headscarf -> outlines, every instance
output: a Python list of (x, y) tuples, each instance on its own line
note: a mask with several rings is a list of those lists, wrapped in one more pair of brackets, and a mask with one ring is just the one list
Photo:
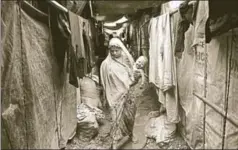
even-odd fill
[(109, 42), (109, 48), (113, 46), (119, 47), (121, 48), (123, 52), (122, 55), (123, 59), (128, 59), (125, 61), (129, 61), (124, 63), (129, 66), (128, 67), (132, 68), (134, 63), (134, 59), (133, 58), (123, 43), (120, 39), (116, 38), (112, 38)]
[(109, 52), (107, 58), (103, 61), (100, 70), (101, 78), (102, 82), (101, 82), (106, 93), (106, 97), (110, 106), (114, 106), (129, 90), (130, 86), (133, 81), (133, 67), (134, 61), (132, 57), (120, 39), (116, 38), (112, 38), (109, 43), (109, 47), (116, 46), (121, 48), (122, 49), (121, 58), (119, 59), (123, 61), (119, 61), (113, 58)]

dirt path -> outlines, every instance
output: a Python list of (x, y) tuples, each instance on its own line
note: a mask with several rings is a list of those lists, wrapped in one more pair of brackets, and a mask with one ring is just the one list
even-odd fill
[[(165, 147), (162, 148), (157, 145), (153, 139), (148, 139), (146, 138), (144, 129), (149, 120), (148, 113), (152, 111), (157, 110), (159, 109), (159, 105), (157, 100), (157, 96), (154, 90), (151, 86), (147, 84), (143, 89), (140, 89), (138, 85), (137, 84), (134, 88), (133, 86), (134, 92), (133, 92), (137, 106), (137, 110), (136, 117), (133, 132), (134, 136), (136, 137), (137, 141), (136, 143), (130, 142), (124, 145), (121, 149), (189, 149), (189, 148), (186, 143), (181, 137), (178, 133), (174, 140)], [(71, 141), (69, 143), (67, 147), (67, 149), (110, 149), (111, 145), (111, 139), (109, 135), (111, 127), (111, 123), (110, 116), (108, 112), (106, 112), (107, 116), (103, 123), (100, 127), (98, 135), (92, 140), (90, 141), (83, 141), (76, 137)]]

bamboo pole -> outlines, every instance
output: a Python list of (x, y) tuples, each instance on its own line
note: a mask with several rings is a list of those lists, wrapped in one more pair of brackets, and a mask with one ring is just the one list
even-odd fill
[[(179, 9), (176, 9), (174, 10), (169, 13), (170, 15), (171, 16), (178, 12)], [(189, 6), (195, 4), (196, 2), (197, 1), (192, 1), (188, 3)], [(151, 21), (149, 20), (145, 22), (141, 25), (141, 27), (139, 28), (141, 28), (145, 25)]]
[(56, 1), (54, 0), (48, 0), (48, 4), (49, 3), (53, 6), (59, 9), (60, 10), (65, 12), (66, 14), (68, 11), (68, 9), (63, 6)]
[[(195, 93), (192, 94), (197, 97), (199, 99), (206, 103), (207, 105), (213, 109), (218, 113), (224, 117), (225, 117), (225, 112), (221, 110), (216, 106), (215, 106), (207, 100), (205, 100), (207, 99)], [(229, 123), (231, 123), (235, 126), (238, 127), (238, 121), (233, 119), (230, 115), (227, 115), (227, 120), (231, 122)]]

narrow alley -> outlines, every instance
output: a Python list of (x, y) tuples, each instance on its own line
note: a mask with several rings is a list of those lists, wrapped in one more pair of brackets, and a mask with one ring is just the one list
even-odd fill
[(238, 0), (178, 0), (67, 0), (2, 0), (1, 5), (1, 134), (1, 149), (8, 149), (123, 149), (238, 149), (238, 24)]
[[(142, 90), (139, 86), (140, 85), (135, 85), (135, 87), (133, 87), (133, 92), (135, 99), (137, 107), (136, 116), (135, 122), (133, 130), (133, 133), (136, 138), (135, 142), (130, 141), (124, 145), (121, 149), (189, 149), (188, 145), (187, 144), (183, 139), (179, 133), (178, 131), (176, 134), (176, 136), (168, 145), (160, 146), (156, 143), (154, 139), (148, 138), (146, 136), (146, 127), (150, 125), (149, 122), (150, 119), (152, 119), (158, 116), (149, 116), (150, 112), (157, 111), (159, 107), (159, 105), (157, 101), (158, 99), (156, 92), (153, 88), (152, 85), (148, 84), (148, 80), (146, 84)], [(111, 127), (111, 121), (109, 112), (107, 112), (107, 110), (102, 111), (106, 113), (107, 113), (106, 116), (105, 120), (101, 121), (103, 122), (101, 126), (99, 127), (99, 131), (98, 135), (91, 140), (89, 141), (83, 139), (78, 136), (77, 136), (69, 142), (66, 149), (110, 149), (112, 140), (110, 137)]]

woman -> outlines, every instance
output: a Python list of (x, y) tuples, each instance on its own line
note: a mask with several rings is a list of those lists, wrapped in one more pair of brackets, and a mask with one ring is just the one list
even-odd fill
[(106, 59), (102, 63), (100, 70), (102, 86), (103, 86), (108, 104), (109, 104), (113, 122), (112, 132), (113, 142), (113, 148), (118, 148), (128, 140), (129, 140), (129, 137), (132, 137), (132, 131), (134, 123), (135, 113), (136, 109), (135, 104), (131, 96), (130, 92), (130, 88), (134, 82), (133, 71), (133, 67), (134, 61), (132, 57), (129, 53), (126, 48), (123, 44), (120, 39), (116, 38), (112, 38), (109, 43), (109, 53)]

